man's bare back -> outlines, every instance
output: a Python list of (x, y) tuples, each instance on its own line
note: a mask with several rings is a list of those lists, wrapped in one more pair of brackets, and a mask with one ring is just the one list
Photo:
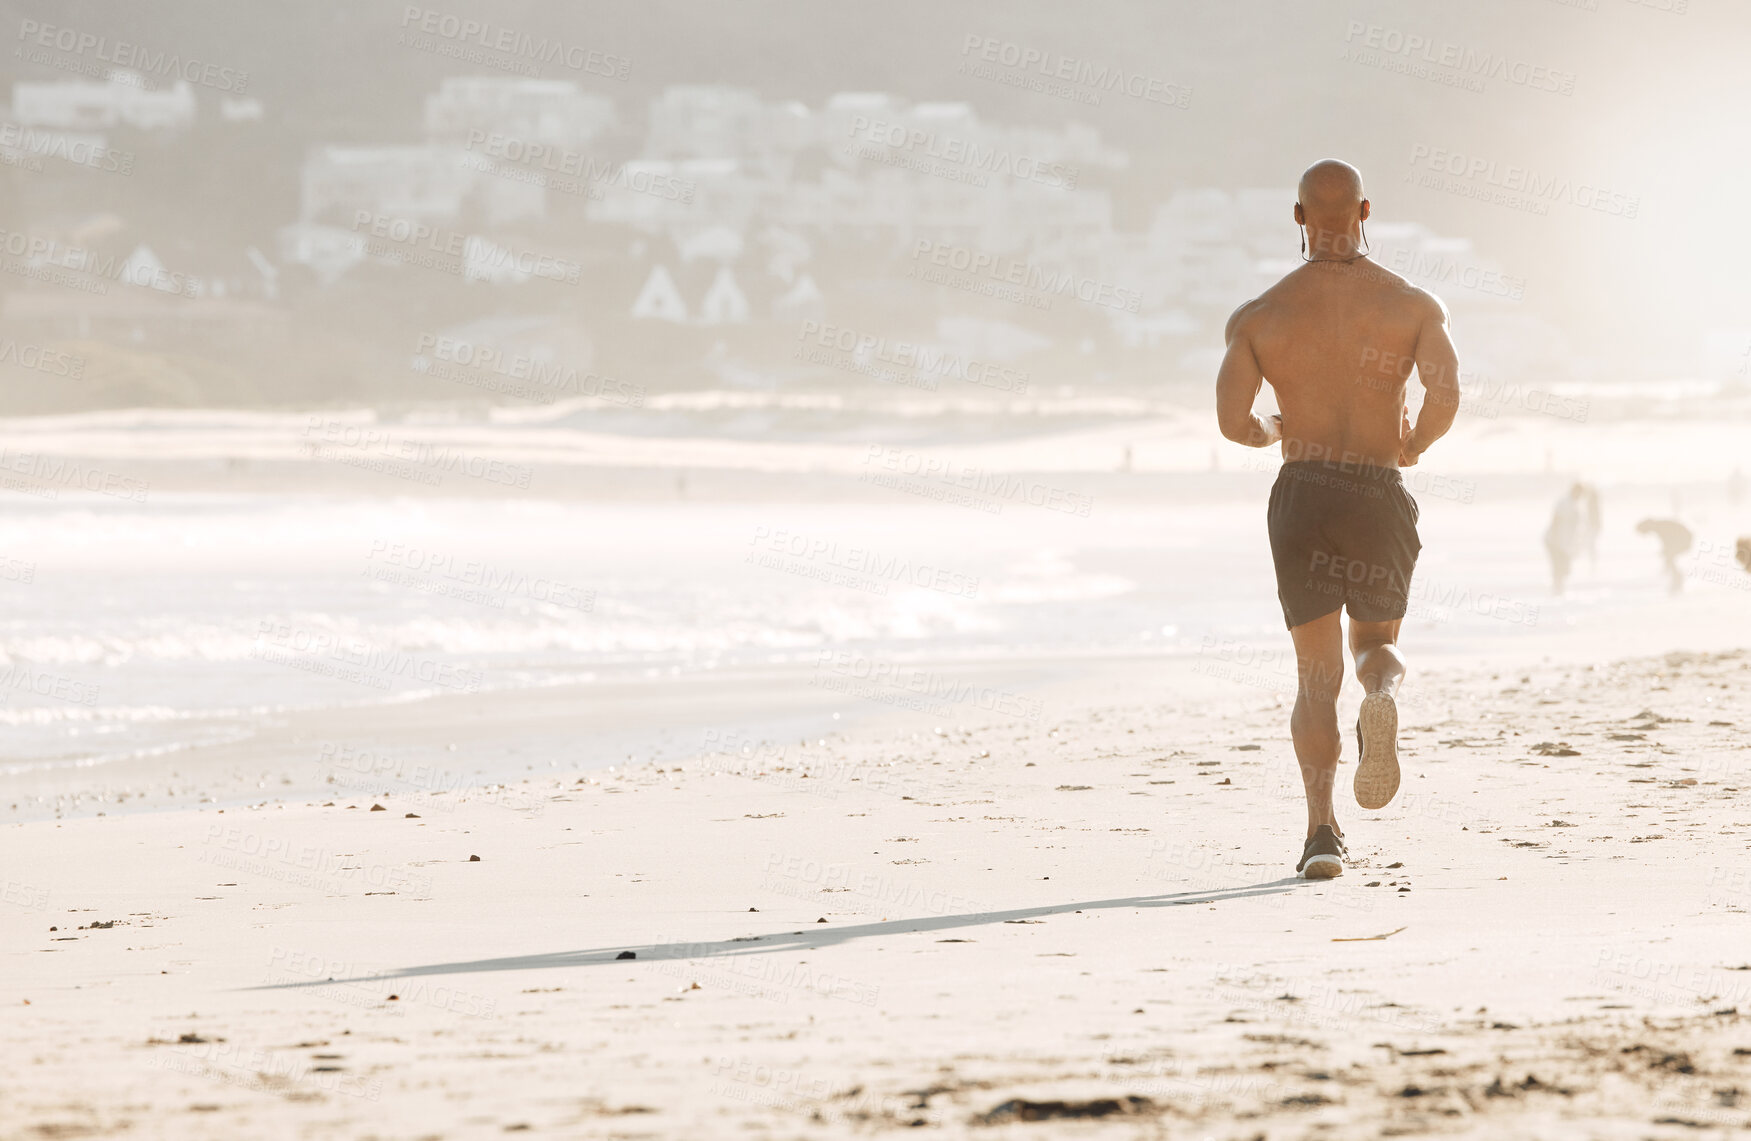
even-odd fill
[[(1226, 333), (1228, 348), (1218, 379), (1219, 413), (1227, 395), (1232, 409), (1249, 413), (1261, 381), (1270, 382), (1282, 414), (1283, 458), (1394, 466), (1413, 463), (1433, 437), (1406, 440), (1405, 391), (1412, 364), (1429, 392), (1429, 404), (1449, 403), (1457, 394), (1457, 355), (1447, 329), (1447, 311), (1436, 297), (1364, 258), (1353, 261), (1316, 261), (1297, 268), (1256, 299), (1241, 305), (1230, 319)], [(1451, 418), (1426, 425), (1443, 433)]]

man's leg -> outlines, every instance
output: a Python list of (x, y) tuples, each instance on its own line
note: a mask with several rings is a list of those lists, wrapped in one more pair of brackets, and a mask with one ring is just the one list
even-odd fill
[(1407, 668), (1396, 642), (1402, 619), (1379, 621), (1361, 621), (1351, 618), (1349, 636), (1356, 674), (1366, 691), (1358, 714), (1357, 731), (1359, 754), (1353, 788), (1359, 805), (1369, 810), (1384, 808), (1396, 794), (1402, 777), (1397, 757), (1398, 717), (1395, 698)]
[(1298, 692), (1291, 719), (1292, 739), (1303, 777), (1308, 813), (1307, 835), (1311, 837), (1320, 825), (1329, 825), (1341, 836), (1335, 817), (1332, 793), (1341, 747), (1335, 703), (1343, 678), (1343, 643), (1339, 610), (1290, 629), (1297, 656)]
[(1395, 697), (1407, 669), (1405, 659), (1396, 644), (1402, 619), (1386, 621), (1360, 621), (1352, 618), (1349, 625), (1349, 642), (1357, 677), (1366, 693), (1383, 692)]

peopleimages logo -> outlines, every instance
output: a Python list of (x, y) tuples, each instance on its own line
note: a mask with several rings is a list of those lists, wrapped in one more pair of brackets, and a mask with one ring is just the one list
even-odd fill
[[(0, 253), (25, 259), (25, 268), (34, 271), (55, 267), (98, 279), (151, 288), (164, 293), (188, 297), (198, 297), (202, 290), (201, 280), (113, 252), (101, 256), (89, 248), (64, 245), (52, 239), (17, 231), (0, 230)], [(6, 145), (5, 127), (0, 127), (0, 146)]]
[(502, 567), (489, 561), (460, 557), (454, 553), (381, 539), (373, 539), (366, 560), (396, 567), (422, 577), (446, 579), (464, 586), (477, 587), (493, 595), (515, 594), (558, 607), (588, 611), (593, 609), (595, 592), (569, 583), (542, 576), (531, 576), (521, 571)]
[(1522, 276), (1507, 274), (1475, 264), (1462, 263), (1443, 254), (1411, 249), (1398, 249), (1388, 259), (1390, 268), (1407, 277), (1440, 285), (1461, 288), (1513, 302), (1522, 301), (1527, 280)]
[(0, 364), (12, 363), (22, 368), (73, 379), (83, 379), (84, 358), (34, 344), (19, 342), (10, 338), (0, 337)]
[(445, 473), (454, 473), (496, 484), (524, 489), (530, 487), (532, 468), (467, 453), (429, 441), (399, 437), (376, 427), (311, 416), (304, 430), (306, 452), (314, 458), (380, 471), (437, 485)]
[(1029, 383), (1028, 374), (1023, 370), (964, 357), (942, 347), (887, 338), (848, 327), (811, 321), (803, 323), (798, 335), (799, 342), (810, 343), (846, 354), (859, 363), (870, 362), (910, 370), (929, 378), (947, 376), (1000, 391), (1025, 394)]
[(62, 159), (72, 164), (127, 175), (133, 171), (135, 157), (133, 153), (113, 150), (95, 137), (86, 138), (56, 130), (37, 130), (14, 123), (0, 124), (0, 147), (23, 152), (31, 156)]
[[(1117, 286), (1065, 270), (1051, 269), (1021, 259), (1003, 257), (969, 247), (918, 237), (912, 249), (913, 272), (922, 269), (917, 262), (962, 274), (973, 280), (981, 279), (1035, 293), (1048, 302), (1052, 296), (1069, 296), (1088, 304), (1136, 313), (1140, 310), (1141, 295), (1139, 291)], [(909, 274), (931, 280), (921, 273)]]
[(508, 174), (528, 167), (534, 183), (599, 200), (602, 186), (609, 185), (673, 201), (692, 204), (697, 185), (638, 163), (607, 163), (569, 148), (477, 128), (469, 131), (464, 148), (511, 166), (483, 163), (474, 167), (487, 173)]
[(953, 461), (872, 443), (864, 456), (861, 481), (965, 505), (993, 514), (1000, 514), (1005, 502), (1016, 502), (1084, 517), (1091, 514), (1092, 499), (1086, 495), (1049, 485), (1023, 475), (965, 466)]
[(1486, 52), (1395, 28), (1352, 20), (1347, 25), (1345, 43), (1486, 79), (1492, 79), (1567, 96), (1574, 94), (1575, 74), (1498, 53)]
[(0, 474), (15, 473), (34, 483), (37, 487), (52, 491), (60, 489), (91, 492), (137, 502), (145, 502), (150, 485), (136, 478), (82, 464), (76, 460), (41, 453), (15, 452), (0, 445)]
[(1040, 80), (1053, 80), (1085, 88), (1095, 97), (1088, 101), (1098, 104), (1101, 93), (1117, 93), (1141, 100), (1183, 109), (1188, 108), (1191, 88), (1122, 67), (1061, 55), (1057, 52), (977, 34), (967, 34), (962, 43), (963, 71), (968, 60), (1010, 68)]
[[(21, 21), (17, 39), (30, 46), (86, 57), (100, 65), (107, 65), (164, 79), (176, 79), (226, 92), (242, 93), (248, 85), (248, 72), (215, 63), (183, 58), (179, 53), (152, 50), (142, 45), (72, 28), (25, 19)], [(34, 58), (32, 62), (53, 63)]]
[(464, 381), (497, 378), (528, 385), (477, 385), (551, 402), (559, 393), (598, 398), (608, 402), (642, 406), (646, 395), (642, 384), (580, 371), (570, 363), (536, 359), (533, 355), (508, 351), (497, 347), (434, 333), (421, 333), (416, 342), (416, 369), (437, 373), (441, 378)]
[(537, 36), (488, 21), (463, 17), (432, 9), (409, 5), (404, 7), (401, 25), (404, 36), (410, 30), (447, 41), (459, 47), (468, 45), (503, 54), (531, 64), (558, 64), (576, 71), (622, 81), (628, 78), (630, 63), (626, 58), (571, 44), (550, 36)]
[(838, 541), (780, 529), (775, 531), (761, 525), (755, 529), (746, 561), (772, 569), (780, 569), (850, 585), (874, 586), (885, 595), (888, 582), (936, 591), (953, 596), (973, 598), (978, 594), (981, 579), (926, 563), (915, 564), (904, 557), (885, 554), (861, 546), (842, 546)]
[(1639, 212), (1640, 196), (1620, 193), (1564, 177), (1546, 175), (1524, 167), (1501, 164), (1494, 160), (1419, 143), (1412, 146), (1410, 164), (1436, 175), (1446, 175), (1537, 200), (1563, 203), (1633, 220)]
[(357, 210), (353, 219), (352, 230), (368, 232), (367, 253), (397, 262), (424, 266), (475, 277), (491, 271), (509, 271), (572, 285), (580, 283), (582, 263), (544, 253), (501, 246), (478, 235), (451, 230), (414, 219), (378, 215), (366, 210)]
[(915, 151), (925, 157), (951, 163), (968, 172), (1000, 175), (1061, 189), (1074, 189), (1079, 177), (1078, 168), (1057, 162), (1047, 162), (1027, 154), (984, 145), (977, 141), (897, 123), (875, 120), (859, 115), (848, 129), (854, 138), (874, 146), (900, 151)]

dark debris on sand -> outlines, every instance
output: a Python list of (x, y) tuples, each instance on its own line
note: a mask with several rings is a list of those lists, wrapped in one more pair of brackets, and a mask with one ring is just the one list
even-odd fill
[(992, 1125), (1014, 1122), (1034, 1122), (1058, 1119), (1102, 1118), (1116, 1115), (1139, 1116), (1158, 1112), (1152, 1099), (1135, 1095), (1121, 1097), (1100, 1098), (1082, 1101), (1036, 1101), (1020, 1098), (1009, 1099), (976, 1118), (974, 1123)]

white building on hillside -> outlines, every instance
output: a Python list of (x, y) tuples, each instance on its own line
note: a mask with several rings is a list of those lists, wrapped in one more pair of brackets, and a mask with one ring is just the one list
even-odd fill
[(328, 146), (316, 148), (303, 164), (301, 217), (351, 227), (360, 213), (376, 218), (444, 222), (458, 218), (471, 198), (477, 200), (489, 225), (545, 215), (545, 189), (538, 184), (500, 177), (470, 163), (468, 152), (455, 147), (394, 145), (390, 146)]
[(305, 221), (282, 227), (278, 233), (279, 251), (282, 262), (309, 267), (321, 286), (331, 286), (353, 268), (367, 260), (366, 235), (351, 229)]
[[(631, 316), (637, 319), (662, 320), (677, 324), (694, 323), (704, 325), (740, 324), (748, 322), (752, 315), (752, 305), (728, 265), (719, 265), (710, 283), (703, 291), (696, 311), (689, 307), (674, 277), (661, 263), (654, 265), (631, 307)], [(799, 296), (796, 300), (805, 307), (809, 304), (809, 297)]]
[(615, 124), (614, 102), (609, 97), (583, 92), (575, 82), (511, 77), (471, 76), (446, 78), (437, 92), (425, 98), (424, 125), (430, 142), (466, 145), (476, 133), (497, 134), (523, 142), (536, 142), (576, 150), (587, 147)]
[(727, 86), (681, 85), (669, 87), (651, 103), (644, 152), (650, 158), (723, 158), (750, 159), (764, 154), (799, 150), (816, 141), (817, 127), (808, 108), (797, 102), (765, 103), (751, 90)]
[(728, 266), (720, 266), (700, 305), (700, 323), (705, 324), (738, 324), (748, 322), (751, 312), (749, 302)]
[(195, 98), (189, 82), (179, 79), (169, 90), (147, 90), (143, 77), (137, 73), (116, 68), (105, 81), (65, 80), (46, 82), (21, 81), (13, 83), (13, 117), (23, 124), (71, 130), (98, 131), (125, 125), (147, 130), (178, 130), (192, 126), (195, 116)]
[(672, 276), (664, 265), (656, 264), (632, 305), (631, 316), (635, 318), (664, 320), (673, 323), (685, 323), (688, 319), (688, 309)]

